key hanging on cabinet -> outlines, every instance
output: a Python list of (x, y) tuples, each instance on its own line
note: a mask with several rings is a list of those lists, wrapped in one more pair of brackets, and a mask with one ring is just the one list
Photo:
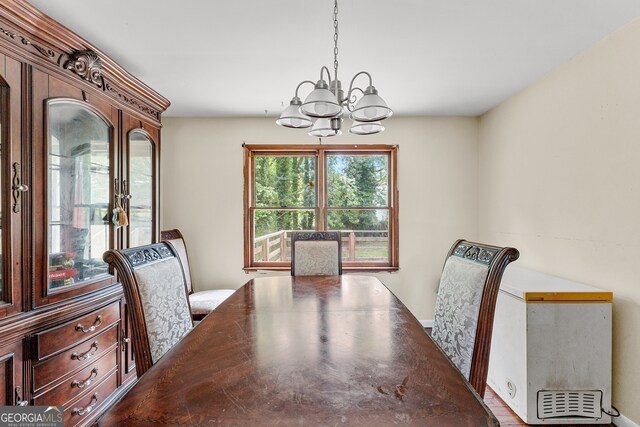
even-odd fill
[[(115, 179), (114, 183), (115, 191), (115, 204), (114, 208), (112, 212), (112, 222), (116, 228), (129, 225), (128, 217), (122, 203), (122, 199), (127, 197), (124, 193), (125, 189), (123, 187), (123, 193), (118, 192), (118, 179)], [(123, 179), (122, 186), (125, 187), (125, 182)]]

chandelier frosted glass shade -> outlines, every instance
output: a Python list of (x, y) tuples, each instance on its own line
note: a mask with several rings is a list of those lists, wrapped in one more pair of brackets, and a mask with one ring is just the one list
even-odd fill
[(306, 128), (311, 127), (313, 123), (308, 116), (307, 116), (300, 111), (301, 102), (299, 98), (294, 97), (291, 101), (289, 106), (282, 112), (279, 118), (276, 123), (281, 126), (291, 128)]
[(308, 134), (315, 137), (328, 137), (337, 136), (342, 134), (339, 125), (342, 119), (319, 118), (315, 122), (311, 130)]
[(387, 105), (385, 101), (377, 94), (377, 90), (372, 86), (369, 86), (365, 92), (365, 94), (355, 106), (354, 110), (351, 113), (350, 118), (355, 121), (366, 122), (372, 122), (382, 120), (391, 116), (392, 115), (392, 111)]
[(350, 128), (349, 132), (356, 135), (369, 135), (379, 133), (385, 130), (384, 125), (383, 127), (379, 121), (373, 122), (362, 122), (354, 121), (351, 128)]
[[(366, 71), (360, 71), (353, 76), (348, 87), (348, 91), (343, 90), (341, 82), (338, 78), (338, 0), (334, 0), (333, 23), (334, 34), (333, 63), (333, 75), (327, 66), (321, 66), (319, 80), (304, 80), (297, 85), (295, 95), (290, 104), (276, 121), (278, 125), (291, 128), (304, 128), (313, 125), (308, 134), (314, 137), (328, 137), (341, 135), (342, 117), (348, 113), (353, 123), (349, 133), (360, 135), (366, 135), (378, 133), (386, 130), (379, 122), (392, 115), (392, 111), (378, 94), (374, 86), (371, 74)], [(301, 104), (298, 92), (302, 85), (312, 85), (313, 89)], [(355, 81), (361, 76), (368, 79), (368, 85), (364, 91)]]
[(315, 86), (315, 88), (307, 97), (301, 107), (301, 111), (308, 116), (316, 118), (328, 118), (337, 116), (343, 110), (335, 95), (328, 89), (328, 86), (324, 80), (320, 80)]

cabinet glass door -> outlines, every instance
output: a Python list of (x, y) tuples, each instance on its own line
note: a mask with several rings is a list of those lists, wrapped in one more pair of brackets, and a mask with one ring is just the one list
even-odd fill
[(48, 147), (48, 289), (52, 291), (95, 280), (108, 274), (108, 266), (102, 259), (103, 252), (109, 249), (110, 234), (110, 223), (113, 213), (110, 209), (110, 143), (111, 129), (108, 123), (99, 115), (78, 101), (49, 101), (47, 113)]
[(22, 108), (22, 102), (20, 86), (22, 81), (21, 64), (17, 61), (0, 55), (0, 62), (4, 67), (0, 66), (0, 229), (0, 319), (22, 311), (22, 236), (23, 228), (22, 217), (31, 189), (23, 180), (23, 171), (29, 170), (22, 162), (22, 130), (20, 124), (20, 119)]
[(141, 131), (132, 131), (129, 135), (129, 142), (128, 146), (129, 152), (129, 180), (128, 189), (130, 197), (129, 202), (129, 247), (134, 247), (152, 243), (153, 233), (153, 147), (151, 140)]
[[(6, 130), (7, 124), (8, 110), (7, 106), (8, 102), (8, 88), (3, 83), (3, 81), (0, 77), (0, 189), (4, 188), (5, 183), (3, 179), (5, 172), (5, 155), (7, 144), (7, 134)], [(8, 292), (6, 280), (6, 276), (4, 269), (6, 264), (4, 242), (6, 239), (5, 211), (4, 213), (5, 199), (4, 191), (0, 191), (0, 302), (7, 302)]]

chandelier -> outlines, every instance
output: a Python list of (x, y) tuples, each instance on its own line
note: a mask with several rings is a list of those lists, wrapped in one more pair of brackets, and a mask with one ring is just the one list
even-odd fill
[[(309, 80), (302, 81), (296, 88), (295, 93), (289, 105), (282, 113), (276, 123), (281, 126), (291, 128), (311, 128), (309, 135), (316, 137), (328, 137), (340, 135), (345, 110), (349, 112), (349, 116), (352, 121), (350, 133), (361, 135), (375, 134), (385, 130), (380, 121), (391, 116), (392, 111), (378, 94), (377, 89), (373, 86), (371, 75), (365, 71), (358, 72), (351, 80), (348, 91), (345, 96), (338, 74), (338, 0), (334, 0), (333, 22), (334, 26), (334, 69), (333, 80), (329, 69), (325, 66), (321, 67), (320, 78), (315, 84)], [(298, 95), (299, 89), (303, 84), (310, 84), (314, 86), (313, 90), (307, 97), (303, 103)], [(362, 75), (368, 77), (368, 85), (364, 90), (354, 86), (355, 79)], [(323, 79), (326, 71), (327, 80)]]

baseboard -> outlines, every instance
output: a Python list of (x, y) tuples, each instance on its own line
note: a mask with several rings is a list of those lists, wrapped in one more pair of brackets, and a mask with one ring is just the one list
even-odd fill
[(427, 320), (419, 320), (419, 321), (423, 327), (428, 328), (432, 328), (433, 326), (433, 320), (431, 319)]
[(640, 427), (640, 426), (628, 418), (621, 414), (620, 416), (612, 419), (612, 423), (617, 427)]

